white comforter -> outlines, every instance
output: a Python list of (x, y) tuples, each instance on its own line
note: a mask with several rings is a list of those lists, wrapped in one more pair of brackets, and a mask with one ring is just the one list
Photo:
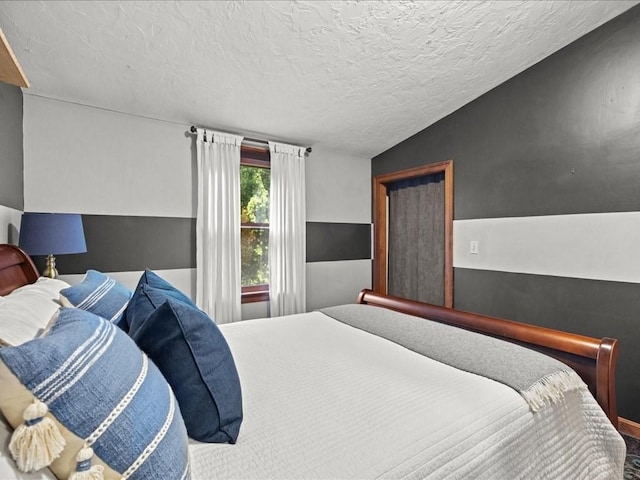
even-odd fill
[(518, 392), (497, 382), (447, 366), (388, 341), (343, 324), (317, 311), (300, 315), (236, 323), (221, 327), (234, 355), (243, 388), (244, 420), (237, 445), (191, 443), (192, 479), (197, 480), (237, 478), (270, 479), (406, 478), (461, 479), (622, 479), (625, 444), (590, 394), (580, 391), (568, 392), (562, 402), (533, 414)]

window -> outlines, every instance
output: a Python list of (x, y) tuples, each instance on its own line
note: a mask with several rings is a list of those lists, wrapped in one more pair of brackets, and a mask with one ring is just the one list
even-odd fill
[(241, 151), (240, 184), (241, 202), (241, 259), (242, 303), (265, 301), (269, 300), (269, 272), (268, 257), (269, 235), (269, 207), (270, 173), (269, 151), (261, 148), (242, 146)]

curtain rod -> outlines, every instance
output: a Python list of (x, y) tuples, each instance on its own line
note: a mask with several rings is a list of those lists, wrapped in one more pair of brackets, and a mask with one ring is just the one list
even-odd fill
[[(244, 140), (246, 140), (250, 142), (263, 144), (268, 145), (268, 142), (263, 140), (256, 139), (245, 137), (244, 136)], [(193, 133), (197, 133), (197, 127), (196, 127), (192, 125), (190, 128), (190, 132)], [(307, 153), (311, 153), (312, 152), (312, 148), (310, 147), (306, 147), (306, 151)]]

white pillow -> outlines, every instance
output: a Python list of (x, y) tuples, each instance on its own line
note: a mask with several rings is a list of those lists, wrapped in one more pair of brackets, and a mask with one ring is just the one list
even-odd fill
[(60, 306), (59, 299), (61, 290), (69, 287), (69, 284), (61, 280), (41, 277), (34, 284), (26, 285), (15, 290), (10, 294), (0, 298), (0, 343), (15, 346), (35, 338), (46, 329), (54, 315), (58, 312)]

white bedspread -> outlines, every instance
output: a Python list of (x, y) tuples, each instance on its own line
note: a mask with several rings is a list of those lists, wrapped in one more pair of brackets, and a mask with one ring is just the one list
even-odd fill
[(236, 323), (220, 326), (234, 354), (243, 389), (244, 419), (237, 445), (191, 443), (192, 479), (197, 480), (240, 478), (259, 479), (418, 478), (446, 479), (622, 479), (625, 444), (590, 394), (578, 391), (568, 393), (562, 402), (533, 414), (519, 394), (503, 384), (447, 366), (388, 341), (343, 324), (317, 311), (300, 315)]

